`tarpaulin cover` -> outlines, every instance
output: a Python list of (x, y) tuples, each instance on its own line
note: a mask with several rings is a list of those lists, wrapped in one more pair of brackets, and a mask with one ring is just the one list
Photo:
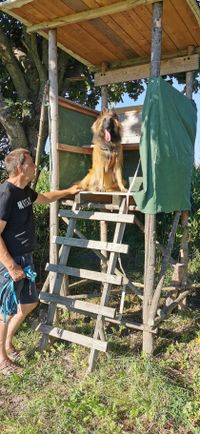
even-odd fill
[(135, 200), (139, 210), (145, 213), (154, 214), (160, 212), (166, 213), (181, 210), (189, 210), (191, 206), (190, 202), (191, 184), (191, 179), (194, 156), (194, 145), (196, 133), (197, 117), (197, 112), (195, 103), (187, 98), (168, 83), (160, 77), (150, 77), (143, 110), (142, 121), (142, 132), (140, 144), (140, 153), (143, 178), (143, 185), (142, 190), (133, 194)]

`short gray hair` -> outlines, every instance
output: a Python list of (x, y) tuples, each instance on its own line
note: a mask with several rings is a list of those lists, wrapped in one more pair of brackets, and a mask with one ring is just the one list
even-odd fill
[(30, 153), (27, 149), (23, 148), (17, 148), (9, 153), (6, 157), (5, 160), (5, 166), (8, 173), (9, 174), (13, 173), (18, 165), (20, 165), (24, 164), (26, 157), (26, 155), (30, 155)]

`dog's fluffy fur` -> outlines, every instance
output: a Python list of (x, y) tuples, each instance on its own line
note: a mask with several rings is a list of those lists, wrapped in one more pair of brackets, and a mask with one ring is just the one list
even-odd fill
[(82, 181), (80, 181), (79, 185), (82, 190), (93, 191), (126, 191), (122, 177), (123, 154), (121, 142), (121, 124), (115, 111), (104, 109), (92, 126), (93, 136), (93, 146), (94, 144), (92, 159), (92, 167), (89, 172)]

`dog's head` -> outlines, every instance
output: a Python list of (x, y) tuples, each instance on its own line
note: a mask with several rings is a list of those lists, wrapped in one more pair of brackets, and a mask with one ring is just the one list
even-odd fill
[(92, 130), (94, 134), (102, 139), (107, 143), (119, 143), (121, 140), (121, 128), (122, 130), (121, 124), (117, 115), (115, 111), (113, 110), (103, 109), (103, 110), (100, 115), (94, 123), (92, 127)]

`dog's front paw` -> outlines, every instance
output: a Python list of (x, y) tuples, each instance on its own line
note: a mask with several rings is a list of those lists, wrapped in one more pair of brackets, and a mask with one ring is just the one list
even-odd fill
[(128, 191), (125, 187), (121, 187), (120, 190), (122, 192), (127, 192)]

